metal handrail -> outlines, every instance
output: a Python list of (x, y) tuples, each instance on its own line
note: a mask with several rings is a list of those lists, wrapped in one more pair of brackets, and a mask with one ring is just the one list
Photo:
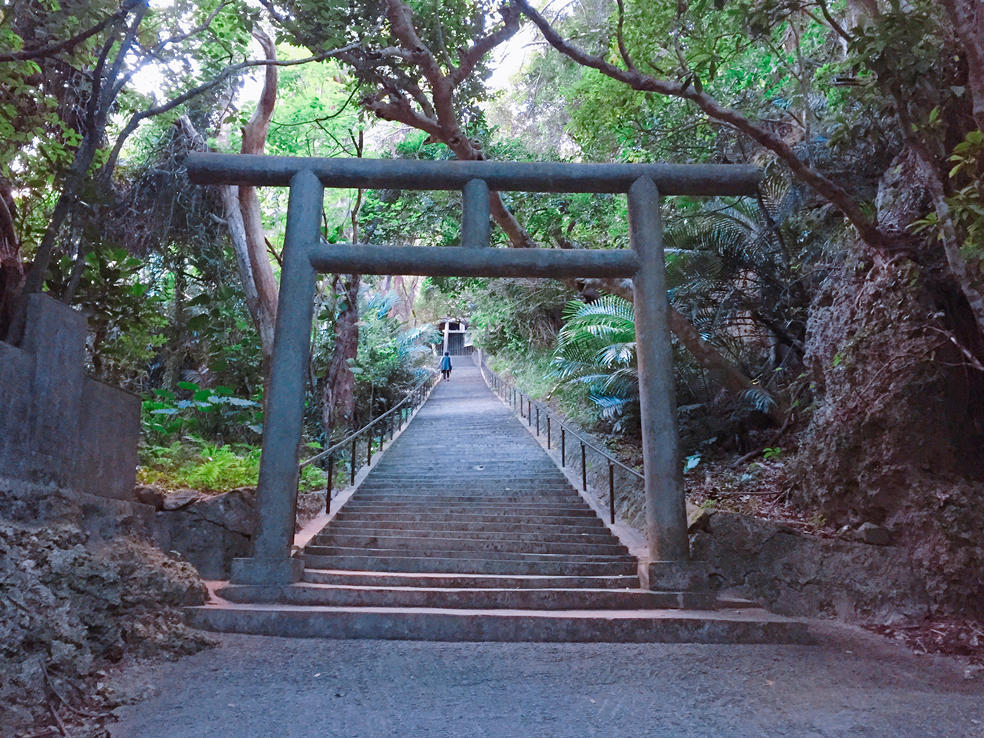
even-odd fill
[[(357, 470), (357, 443), (360, 437), (368, 433), (366, 464), (371, 464), (374, 437), (372, 430), (383, 420), (384, 424), (379, 439), (379, 450), (382, 450), (387, 429), (392, 440), (396, 431), (401, 429), (411, 413), (422, 403), (425, 397), (427, 385), (431, 384), (437, 376), (437, 372), (430, 372), (428, 376), (408, 391), (401, 401), (385, 412), (374, 418), (365, 425), (334, 444), (299, 463), (299, 470), (328, 456), (328, 464), (325, 509), (329, 513), (334, 473), (334, 453), (351, 444), (351, 462), (350, 479), (354, 483)], [(385, 423), (386, 419), (399, 411), (399, 427), (394, 423)], [(410, 412), (405, 415), (403, 409), (408, 407)]]
[[(546, 416), (547, 448), (551, 449), (551, 416), (549, 408), (533, 400), (513, 383), (503, 378), (488, 367), (483, 354), (479, 359), (478, 366), (488, 386), (504, 401), (508, 401), (511, 407), (518, 407), (521, 416), (528, 420), (528, 425), (533, 426), (534, 410), (536, 421), (536, 436), (540, 434), (540, 419), (541, 411)], [(569, 424), (558, 418), (561, 436), (561, 466), (567, 467), (566, 439), (567, 434), (573, 435), (581, 445), (581, 466), (582, 488), (587, 492), (587, 474), (586, 449), (590, 448), (608, 462), (609, 472), (609, 507), (610, 521), (613, 525), (615, 521), (614, 479), (614, 467), (619, 467), (640, 481), (644, 481), (644, 475), (630, 467), (590, 440)], [(486, 371), (490, 375), (491, 381), (485, 378)], [(525, 415), (523, 406), (525, 402), (526, 408)]]
[(376, 417), (360, 429), (351, 433), (350, 435), (326, 449), (300, 463), (298, 468), (302, 468), (337, 450), (359, 436), (364, 432), (374, 426), (378, 421), (383, 419), (393, 413), (407, 403), (416, 392), (433, 379), (437, 374), (432, 374), (413, 387), (404, 397), (400, 402), (387, 411)]

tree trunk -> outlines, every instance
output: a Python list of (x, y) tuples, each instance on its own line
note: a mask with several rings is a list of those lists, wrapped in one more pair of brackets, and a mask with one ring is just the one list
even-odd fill
[[(120, 90), (118, 83), (123, 64), (136, 39), (141, 24), (149, 9), (148, 5), (139, 3), (123, 37), (117, 44), (115, 29), (110, 32), (104, 42), (97, 62), (91, 73), (92, 83), (90, 98), (85, 111), (82, 139), (73, 157), (73, 161), (65, 177), (60, 194), (35, 255), (34, 261), (23, 287), (23, 293), (27, 294), (41, 291), (58, 236), (72, 211), (105, 132), (107, 121)], [(10, 327), (9, 338), (18, 343), (23, 334), (25, 315), (22, 305), (17, 308)], [(113, 62), (107, 67), (108, 56), (115, 47), (116, 52)]]
[(24, 272), (20, 254), (20, 244), (16, 234), (15, 223), (16, 212), (10, 184), (0, 176), (0, 339), (4, 338), (24, 281)]
[[(255, 311), (253, 315), (260, 338), (264, 362), (264, 377), (268, 376), (270, 360), (272, 356), (278, 294), (278, 288), (266, 248), (266, 238), (262, 223), (259, 199), (255, 187), (242, 186), (237, 189), (241, 220), (230, 222), (230, 234), (241, 225), (249, 267), (250, 279), (244, 279), (244, 285), (251, 281), (250, 293), (255, 290)], [(275, 65), (268, 65), (265, 70), (264, 85), (255, 111), (243, 132), (241, 154), (262, 154), (276, 103), (278, 73)], [(262, 47), (267, 60), (276, 60), (276, 51), (273, 41), (259, 28), (252, 33)], [(224, 203), (229, 193), (223, 192)], [(241, 258), (237, 250), (237, 261)]]
[(332, 431), (337, 427), (354, 424), (355, 416), (355, 405), (354, 390), (355, 380), (349, 361), (357, 356), (359, 334), (358, 321), (359, 317), (358, 294), (362, 275), (350, 275), (344, 286), (342, 294), (345, 304), (338, 316), (335, 329), (335, 349), (324, 381), (322, 395), (322, 423), (326, 438), (330, 438)]
[(968, 73), (967, 84), (971, 96), (973, 117), (978, 128), (984, 131), (984, 5), (978, 0), (939, 0), (949, 16), (956, 36), (965, 53)]

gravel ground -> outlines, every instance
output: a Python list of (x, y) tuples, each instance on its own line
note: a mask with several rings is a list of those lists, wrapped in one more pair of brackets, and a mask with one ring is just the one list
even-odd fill
[(820, 632), (825, 646), (774, 646), (770, 645), (430, 643), (397, 641), (319, 640), (223, 635), (217, 648), (176, 661), (117, 675), (133, 691), (150, 684), (157, 693), (142, 702), (119, 709), (119, 722), (111, 727), (112, 736), (150, 738), (184, 736), (274, 736), (278, 738), (348, 736), (760, 736), (984, 736), (984, 679), (964, 677), (964, 663), (951, 659), (913, 654), (890, 642), (855, 629), (825, 625)]

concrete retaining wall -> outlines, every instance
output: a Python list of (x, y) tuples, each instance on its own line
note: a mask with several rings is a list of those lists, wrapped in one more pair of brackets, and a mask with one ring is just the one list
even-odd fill
[(137, 396), (83, 376), (86, 319), (71, 308), (44, 295), (28, 295), (26, 330), (20, 347), (0, 342), (0, 473), (9, 478), (123, 500), (133, 500), (141, 403)]

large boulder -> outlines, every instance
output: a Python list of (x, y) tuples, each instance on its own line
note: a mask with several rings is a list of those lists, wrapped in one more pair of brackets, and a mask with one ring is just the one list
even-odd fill
[[(804, 510), (821, 514), (829, 525), (852, 528), (872, 542), (885, 541), (906, 549), (925, 584), (936, 614), (984, 617), (984, 548), (980, 533), (984, 528), (984, 374), (969, 368), (958, 344), (980, 354), (982, 344), (965, 299), (946, 278), (937, 241), (919, 238), (911, 244), (919, 250), (919, 265), (906, 259), (872, 260), (867, 250), (847, 243), (840, 265), (835, 263), (809, 306), (804, 361), (816, 408), (798, 439), (799, 450), (790, 461), (790, 501)], [(878, 224), (900, 231), (925, 214), (926, 202), (914, 160), (903, 152), (881, 178), (876, 203)]]
[(232, 558), (248, 557), (251, 549), (251, 540), (257, 521), (255, 488), (245, 487), (212, 496), (200, 496), (178, 509), (158, 511), (156, 515), (156, 536), (162, 549), (177, 552), (195, 566), (204, 579), (229, 579)]

